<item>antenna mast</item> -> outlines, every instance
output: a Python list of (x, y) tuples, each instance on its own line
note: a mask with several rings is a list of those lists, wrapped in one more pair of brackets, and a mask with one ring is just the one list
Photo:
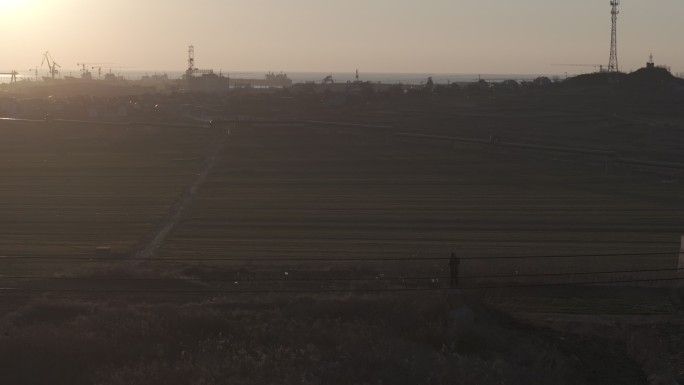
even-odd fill
[(620, 0), (611, 0), (609, 4), (613, 7), (611, 11), (612, 17), (611, 40), (610, 56), (607, 71), (610, 72), (618, 72), (619, 70), (617, 56), (617, 17), (619, 13), (618, 7), (620, 4)]

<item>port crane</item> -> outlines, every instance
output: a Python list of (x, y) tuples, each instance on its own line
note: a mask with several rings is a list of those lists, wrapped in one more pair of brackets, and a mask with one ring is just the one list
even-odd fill
[(56, 69), (61, 67), (59, 64), (54, 61), (49, 52), (50, 51), (46, 51), (43, 55), (43, 59), (41, 63), (41, 67), (46, 63), (47, 63), (52, 80), (56, 77), (54, 76), (60, 72)]
[[(112, 63), (88, 63), (82, 62), (84, 63), (77, 63), (76, 65), (81, 67), (81, 77), (84, 79), (92, 79), (92, 75), (88, 69), (85, 67), (90, 66), (103, 65), (110, 64), (114, 64)], [(93, 68), (95, 67), (90, 67)]]
[(14, 70), (11, 71), (6, 73), (0, 73), (0, 75), (9, 76), (10, 76), (10, 84), (13, 84), (17, 82), (17, 78), (18, 72)]
[(102, 75), (102, 69), (103, 67), (109, 69), (109, 74), (111, 74), (113, 68), (119, 69), (124, 68), (128, 68), (130, 67), (122, 66), (116, 66), (102, 65), (105, 64), (115, 64), (113, 63), (89, 63), (95, 65), (90, 67), (91, 71), (92, 70), (98, 69), (98, 79), (101, 79)]

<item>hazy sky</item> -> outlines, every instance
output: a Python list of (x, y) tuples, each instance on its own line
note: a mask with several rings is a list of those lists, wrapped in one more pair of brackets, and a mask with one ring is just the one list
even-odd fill
[[(590, 72), (592, 67), (557, 67), (551, 63), (607, 64), (610, 40), (610, 0), (406, 0), (98, 0), (0, 0), (0, 70), (16, 69), (23, 72), (41, 64), (41, 54), (47, 50), (64, 69), (75, 69), (78, 62), (107, 62), (137, 70), (185, 70), (188, 44), (195, 44), (196, 67), (232, 72), (247, 70), (351, 72), (357, 68), (363, 72), (484, 73), (571, 73)], [(623, 0), (618, 23), (618, 56), (621, 69), (627, 71), (642, 67), (652, 51), (657, 64), (671, 65), (673, 72), (684, 72), (684, 45), (683, 0)]]

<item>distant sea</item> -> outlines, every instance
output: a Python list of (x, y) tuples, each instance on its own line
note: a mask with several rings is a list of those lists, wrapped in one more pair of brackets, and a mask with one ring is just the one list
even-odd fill
[[(359, 72), (359, 80), (363, 81), (378, 82), (390, 84), (406, 84), (417, 85), (425, 83), (430, 76), (435, 84), (475, 82), (481, 79), (491, 82), (498, 82), (511, 79), (518, 81), (529, 81), (541, 76), (564, 78), (566, 75), (554, 74), (508, 74), (444, 73), (370, 73)], [(331, 75), (336, 83), (344, 83), (357, 80), (354, 72), (284, 72), (295, 83), (315, 82), (319, 83), (327, 76)], [(185, 71), (151, 71), (129, 70), (114, 72), (128, 80), (140, 80), (144, 75), (167, 74), (170, 79), (180, 79)], [(216, 71), (232, 78), (264, 78), (267, 72), (251, 72), (247, 71), (229, 72)], [(63, 69), (59, 77), (68, 76), (80, 77), (80, 72), (76, 70), (67, 71)], [(18, 80), (26, 79), (35, 80), (35, 74), (27, 72), (19, 73)], [(0, 75), (0, 83), (9, 83), (11, 77), (7, 75)], [(47, 75), (46, 70), (39, 73), (39, 78)], [(92, 71), (93, 77), (97, 78), (97, 71)], [(103, 67), (103, 74), (107, 71)]]

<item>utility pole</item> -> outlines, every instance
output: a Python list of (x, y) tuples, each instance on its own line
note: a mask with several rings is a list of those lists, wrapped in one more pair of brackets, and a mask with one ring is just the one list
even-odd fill
[(678, 269), (682, 269), (682, 271), (680, 271), (680, 274), (684, 274), (684, 235), (682, 235), (681, 239), (681, 243), (679, 255), (678, 265)]
[(617, 55), (617, 17), (619, 13), (618, 7), (620, 4), (620, 0), (611, 0), (610, 4), (612, 8), (611, 12), (612, 18), (611, 39), (610, 56), (608, 65), (607, 70), (609, 72), (617, 72), (619, 71)]

